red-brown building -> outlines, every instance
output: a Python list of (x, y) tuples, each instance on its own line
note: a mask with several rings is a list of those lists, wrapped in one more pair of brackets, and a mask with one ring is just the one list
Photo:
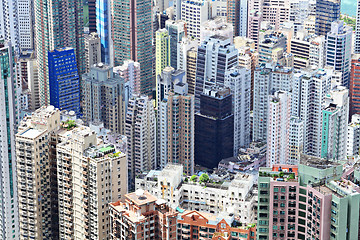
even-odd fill
[(360, 54), (354, 54), (352, 57), (351, 63), (350, 84), (349, 88), (350, 100), (350, 116), (354, 114), (360, 114)]
[(110, 203), (110, 239), (115, 240), (130, 240), (134, 239), (153, 240), (176, 240), (177, 217), (177, 213), (174, 209), (167, 207), (166, 203), (162, 200), (158, 200), (157, 198), (146, 191), (138, 190), (136, 192), (127, 194), (125, 196), (125, 202), (120, 202)]
[(220, 240), (256, 240), (256, 225), (242, 227), (240, 223), (236, 221), (234, 217), (227, 216), (223, 218), (219, 215), (219, 216), (208, 213), (193, 211), (186, 211), (178, 216), (178, 240), (191, 240), (196, 239), (203, 240), (207, 239)]

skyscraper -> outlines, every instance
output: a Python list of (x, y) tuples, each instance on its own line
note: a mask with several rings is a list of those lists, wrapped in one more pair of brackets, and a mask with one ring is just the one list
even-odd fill
[(200, 94), (204, 91), (205, 86), (215, 84), (224, 84), (225, 72), (232, 67), (238, 65), (238, 51), (235, 46), (231, 44), (231, 40), (225, 37), (219, 35), (215, 35), (207, 38), (198, 48), (197, 55), (196, 69), (195, 102), (195, 111), (198, 111), (200, 108)]
[(253, 141), (266, 141), (267, 135), (268, 100), (268, 96), (273, 92), (278, 91), (286, 91), (290, 92), (292, 88), (293, 76), (294, 74), (292, 69), (290, 68), (273, 65), (268, 65), (262, 64), (255, 69), (254, 80), (254, 87), (253, 110)]
[(101, 44), (99, 36), (96, 32), (93, 32), (85, 36), (85, 59), (84, 57), (85, 65), (85, 72), (88, 73), (93, 65), (101, 62)]
[[(99, 35), (101, 42), (101, 61), (109, 65), (112, 64), (112, 55), (110, 47), (112, 42), (111, 33), (111, 4), (109, 0), (96, 0), (96, 18), (97, 32)], [(89, 11), (89, 15), (90, 17), (90, 13)]]
[(316, 12), (315, 27), (315, 31), (316, 35), (321, 35), (326, 36), (327, 34), (331, 29), (331, 23), (340, 19), (340, 0), (316, 0)]
[(292, 115), (300, 118), (304, 124), (304, 153), (312, 156), (321, 157), (322, 133), (322, 116), (323, 104), (325, 104), (325, 99), (326, 95), (330, 90), (331, 79), (333, 76), (334, 72), (332, 68), (324, 68), (326, 69), (310, 70), (304, 70), (301, 72), (294, 75), (292, 93)]
[(341, 71), (342, 75), (341, 85), (349, 87), (350, 79), (351, 62), (352, 34), (352, 28), (345, 25), (343, 21), (339, 21), (331, 23), (331, 30), (327, 33), (326, 42), (326, 66), (331, 66), (337, 71)]
[(17, 3), (17, 20), (16, 24), (19, 32), (19, 43), (18, 41), (19, 46), (18, 47), (20, 51), (30, 50), (31, 49), (35, 49), (34, 28), (35, 23), (34, 20), (35, 15), (34, 8), (34, 1), (32, 0), (19, 0), (15, 1), (6, 1), (10, 3), (10, 2)]
[(50, 104), (57, 108), (61, 110), (74, 111), (78, 116), (80, 113), (80, 84), (78, 72), (76, 64), (76, 58), (75, 53), (73, 48), (63, 48), (61, 49), (56, 49), (48, 53), (49, 80), (50, 96)]
[(188, 1), (182, 1), (180, 7), (181, 5), (181, 20), (185, 21), (187, 24), (187, 32), (188, 36), (194, 38), (199, 41), (200, 41), (200, 26), (206, 21), (210, 19), (215, 16), (215, 10), (217, 9), (213, 9), (211, 5), (211, 2), (207, 0), (195, 0), (191, 1), (187, 0)]
[(16, 168), (15, 143), (15, 129), (18, 122), (18, 112), (16, 98), (17, 90), (16, 86), (15, 65), (13, 54), (13, 49), (9, 41), (9, 45), (2, 48), (0, 48), (0, 132), (0, 143), (0, 164), (1, 168), (0, 181), (0, 190), (1, 194), (0, 209), (0, 238), (5, 239), (19, 239), (18, 219), (16, 178), (17, 174)]
[(156, 168), (156, 134), (154, 134), (156, 127), (156, 122), (155, 113), (153, 105), (153, 100), (151, 100), (146, 96), (135, 96), (129, 100), (128, 109), (126, 117), (125, 132), (127, 139), (127, 153), (129, 177), (129, 187), (132, 188), (134, 183), (135, 177), (139, 174), (152, 169)]
[(157, 116), (158, 114), (157, 141), (158, 159), (159, 167), (164, 168), (167, 163), (179, 163), (183, 165), (186, 173), (190, 175), (194, 173), (194, 96), (188, 93), (188, 86), (185, 80), (185, 73), (180, 70), (175, 71), (172, 67), (167, 67), (159, 77), (158, 84), (159, 94)]
[(194, 144), (195, 140), (194, 129), (195, 125), (194, 114), (194, 95), (187, 95), (187, 83), (179, 82), (174, 85), (174, 91), (170, 91), (167, 101), (167, 139), (168, 146), (167, 151), (168, 158), (167, 162), (182, 164), (184, 168), (184, 172), (189, 175), (193, 174), (195, 165), (194, 162)]
[(124, 79), (125, 83), (128, 83), (129, 87), (129, 97), (127, 98), (131, 98), (134, 95), (139, 95), (140, 93), (140, 78), (141, 68), (139, 63), (132, 60), (125, 60), (123, 65), (115, 67), (114, 68), (114, 73), (118, 73), (117, 74)]
[(357, 1), (357, 5), (356, 20), (355, 36), (354, 39), (354, 53), (359, 54), (360, 54), (360, 1)]
[(156, 32), (156, 69), (155, 74), (156, 72), (156, 78), (162, 72), (164, 68), (170, 65), (170, 44), (169, 46), (170, 40), (169, 35), (167, 30), (165, 29), (161, 29), (157, 31)]
[(125, 108), (127, 101), (124, 91), (124, 79), (123, 79), (113, 72), (113, 68), (102, 63), (99, 63), (91, 68), (89, 73), (83, 75), (82, 94), (83, 92), (83, 118), (86, 123), (97, 122), (103, 122), (105, 127), (116, 133), (124, 134), (125, 120), (125, 115), (126, 113)]
[(348, 131), (349, 109), (349, 96), (348, 89), (343, 86), (337, 86), (328, 93), (325, 98), (324, 108), (322, 112), (322, 134), (321, 157), (323, 158), (339, 160), (346, 159), (347, 153), (347, 148), (346, 144), (348, 136), (347, 131)]
[(179, 20), (179, 21), (168, 20), (165, 22), (165, 26), (168, 32), (169, 38), (169, 52), (170, 58), (169, 65), (176, 69), (178, 68), (178, 54), (179, 56), (178, 49), (178, 45), (186, 35), (186, 23), (183, 21)]
[(242, 147), (247, 147), (250, 143), (251, 136), (250, 135), (250, 117), (251, 87), (251, 83), (249, 80), (251, 76), (250, 70), (239, 66), (235, 66), (226, 72), (224, 86), (230, 88), (233, 96), (232, 105), (234, 117), (234, 147), (233, 152), (234, 156), (238, 155), (239, 149)]
[(97, 136), (89, 127), (79, 125), (69, 131), (65, 131), (67, 136), (59, 134), (61, 141), (56, 147), (58, 170), (57, 174), (59, 190), (59, 225), (60, 239), (74, 238), (75, 239), (105, 239), (109, 237), (110, 223), (110, 215), (107, 209), (109, 203), (123, 198), (127, 190), (127, 165), (126, 155), (120, 152), (111, 144), (97, 144), (102, 141)]
[(234, 136), (234, 116), (232, 112), (232, 95), (230, 89), (214, 86), (215, 87), (203, 89), (205, 90), (200, 96), (200, 112), (195, 114), (195, 163), (208, 168), (217, 167), (219, 162), (223, 159), (228, 158), (233, 156)]
[(350, 116), (354, 114), (360, 114), (360, 91), (357, 87), (360, 83), (360, 79), (356, 78), (360, 73), (360, 54), (355, 54), (352, 56), (351, 63), (350, 84), (349, 88), (350, 102)]
[(113, 34), (112, 32), (114, 51), (114, 66), (122, 65), (124, 61), (130, 59), (140, 63), (141, 67), (141, 78), (140, 89), (142, 94), (150, 94), (155, 84), (153, 76), (153, 57), (151, 53), (153, 33), (152, 10), (152, 1), (148, 0), (114, 0), (113, 3)]
[(271, 167), (275, 164), (287, 164), (289, 157), (289, 134), (291, 106), (291, 94), (288, 92), (278, 91), (273, 94), (269, 96), (268, 107), (267, 132), (267, 167)]
[(69, 47), (74, 48), (78, 70), (78, 74), (83, 74), (85, 70), (84, 61), (84, 33), (83, 29), (84, 25), (83, 20), (83, 1), (81, 0), (62, 1), (54, 0), (34, 0), (35, 10), (35, 33), (37, 56), (37, 63), (39, 72), (40, 92), (40, 105), (48, 105), (50, 101), (49, 79), (48, 64), (48, 52), (58, 48)]
[(42, 107), (35, 111), (30, 118), (23, 120), (20, 125), (16, 137), (16, 143), (17, 169), (18, 173), (17, 180), (19, 201), (20, 233), (19, 239), (23, 240), (28, 239), (58, 239), (59, 235), (59, 221), (57, 217), (58, 211), (56, 160), (56, 152), (52, 150), (56, 149), (56, 140), (55, 133), (60, 127), (60, 111), (52, 106)]
[(234, 31), (234, 35), (237, 36), (242, 36), (246, 37), (247, 35), (248, 12), (248, 1), (244, 0), (227, 0), (227, 12), (226, 16), (227, 18), (227, 22), (231, 23), (233, 25)]

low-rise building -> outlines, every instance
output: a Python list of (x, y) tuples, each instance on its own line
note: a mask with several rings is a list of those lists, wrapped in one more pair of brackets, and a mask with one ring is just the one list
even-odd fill
[(249, 174), (239, 173), (231, 180), (219, 181), (211, 179), (206, 182), (201, 182), (202, 177), (198, 177), (194, 175), (190, 177), (183, 176), (183, 166), (179, 165), (169, 164), (161, 171), (152, 170), (148, 174), (135, 178), (135, 183), (136, 189), (143, 189), (160, 198), (165, 200), (169, 206), (175, 208), (180, 207), (189, 210), (193, 210), (206, 212), (214, 214), (225, 212), (230, 213), (239, 218), (242, 223), (253, 223), (256, 219), (255, 213), (256, 203), (256, 198), (254, 185), (256, 181), (254, 177)]
[(252, 240), (256, 239), (256, 228), (255, 224), (245, 225), (238, 221), (237, 217), (226, 215), (216, 215), (208, 213), (195, 211), (184, 211), (179, 209), (180, 213), (177, 220), (178, 224), (178, 240), (189, 239), (189, 240), (202, 239), (215, 239), (238, 240)]
[(118, 201), (109, 204), (110, 208), (111, 224), (110, 239), (119, 239), (123, 240), (128, 239), (153, 239), (176, 240), (177, 231), (177, 212), (173, 209), (168, 207), (163, 200), (157, 198), (146, 191), (138, 190), (136, 192), (130, 193), (125, 195), (125, 201)]

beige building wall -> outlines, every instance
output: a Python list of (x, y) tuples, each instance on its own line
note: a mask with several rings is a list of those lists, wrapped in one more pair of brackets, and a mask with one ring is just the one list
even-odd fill
[(48, 107), (43, 107), (34, 112), (32, 116), (22, 121), (16, 135), (16, 154), (17, 162), (16, 166), (17, 172), (18, 197), (19, 207), (19, 214), (20, 230), (21, 234), (20, 239), (51, 239), (53, 232), (51, 221), (51, 185), (52, 181), (50, 168), (52, 159), (51, 151), (49, 142), (51, 138), (51, 134), (60, 127), (60, 114), (59, 110), (55, 109), (51, 106)]

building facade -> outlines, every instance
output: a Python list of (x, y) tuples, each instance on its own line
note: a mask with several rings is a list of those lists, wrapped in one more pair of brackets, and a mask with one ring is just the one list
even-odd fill
[(105, 127), (106, 128), (114, 132), (122, 134), (124, 133), (126, 109), (127, 101), (124, 88), (124, 79), (121, 78), (113, 72), (113, 68), (102, 63), (99, 63), (91, 68), (90, 73), (83, 75), (83, 82), (82, 86), (83, 98), (83, 119), (86, 123), (97, 122), (103, 122)]
[(74, 111), (78, 116), (80, 113), (80, 83), (75, 54), (74, 49), (70, 48), (64, 48), (62, 49), (56, 49), (48, 52), (48, 57), (50, 97), (50, 104), (55, 107), (61, 110)]
[(326, 42), (326, 66), (332, 66), (336, 71), (340, 71), (342, 74), (341, 86), (342, 85), (346, 87), (349, 87), (350, 79), (351, 62), (352, 34), (352, 28), (343, 24), (345, 22), (339, 21), (331, 23), (331, 30), (327, 33)]
[[(153, 59), (152, 54), (149, 54), (149, 50), (152, 49), (153, 30), (152, 11), (152, 2), (149, 0), (117, 0), (113, 2), (113, 22), (112, 33), (114, 52), (114, 66), (118, 66), (123, 64), (125, 60), (131, 59), (132, 60), (140, 63), (141, 67), (141, 75), (140, 90), (141, 94), (150, 94), (155, 83), (153, 73)], [(139, 21), (136, 19), (142, 19)]]
[(319, 36), (326, 36), (329, 31), (331, 30), (331, 23), (340, 19), (340, 9), (341, 5), (339, 0), (317, 0), (316, 3), (316, 7), (315, 26), (315, 34)]
[(233, 156), (234, 148), (234, 116), (232, 110), (232, 97), (233, 97), (229, 88), (214, 87), (210, 89), (205, 89), (203, 93), (200, 96), (200, 111), (195, 114), (195, 163), (208, 168), (213, 168), (217, 166), (219, 162), (223, 159)]
[[(50, 103), (49, 75), (48, 68), (48, 52), (58, 48), (71, 47), (74, 49), (79, 74), (83, 74), (85, 70), (84, 61), (84, 35), (83, 30), (84, 26), (83, 17), (83, 4), (81, 0), (68, 1), (45, 0), (34, 0), (35, 18), (35, 35), (37, 55), (37, 66), (39, 71), (40, 103), (41, 107)], [(65, 22), (70, 24), (61, 24)]]
[(85, 36), (85, 72), (88, 73), (93, 65), (102, 62), (101, 57), (101, 44), (100, 39), (98, 34), (94, 32), (91, 33)]
[(111, 222), (110, 239), (125, 239), (129, 238), (134, 239), (146, 239), (155, 238), (171, 240), (177, 240), (177, 213), (174, 209), (170, 208), (163, 202), (146, 191), (138, 190), (138, 191), (131, 193), (125, 195), (125, 201), (118, 201), (109, 204), (110, 210)]
[(145, 96), (136, 96), (129, 99), (128, 109), (125, 122), (125, 134), (127, 138), (127, 153), (129, 177), (129, 187), (133, 186), (135, 177), (142, 172), (151, 170), (156, 168), (156, 135), (154, 134), (156, 127), (156, 121), (153, 101)]
[(289, 159), (289, 137), (291, 106), (291, 95), (289, 92), (277, 91), (273, 95), (269, 95), (268, 107), (267, 132), (267, 166), (270, 167), (276, 164), (287, 164)]
[[(112, 41), (111, 32), (112, 34), (112, 29), (111, 22), (112, 24), (111, 9), (111, 1), (105, 0), (96, 0), (96, 24), (97, 32), (100, 38), (101, 46), (101, 62), (105, 63), (109, 65), (113, 65), (112, 53), (111, 49)], [(89, 15), (90, 17), (90, 12)]]
[(0, 77), (1, 81), (0, 88), (0, 140), (3, 144), (0, 144), (0, 151), (1, 159), (0, 161), (2, 173), (0, 179), (1, 183), (0, 188), (1, 194), (0, 209), (0, 237), (4, 239), (19, 239), (20, 235), (18, 226), (19, 222), (18, 211), (17, 207), (18, 195), (16, 182), (17, 182), (16, 160), (15, 145), (15, 137), (16, 127), (19, 122), (18, 115), (18, 106), (16, 100), (17, 96), (16, 75), (14, 57), (14, 51), (9, 41), (7, 46), (0, 48)]
[(238, 65), (238, 50), (231, 43), (230, 39), (219, 35), (215, 35), (207, 38), (198, 48), (197, 54), (196, 71), (195, 96), (195, 108), (196, 112), (200, 110), (200, 94), (202, 93), (206, 86), (210, 86), (214, 84), (224, 84), (225, 74), (226, 70), (228, 70), (232, 67)]
[(248, 81), (250, 77), (250, 71), (243, 67), (236, 66), (227, 71), (226, 74), (224, 86), (230, 88), (233, 96), (232, 106), (233, 110), (234, 118), (234, 145), (233, 154), (235, 157), (238, 153), (240, 148), (249, 146), (251, 137), (250, 132), (250, 114), (251, 92), (251, 82)]
[(232, 24), (234, 29), (234, 35), (237, 36), (247, 36), (248, 13), (248, 2), (243, 0), (227, 0), (227, 9), (226, 14), (227, 22)]
[(59, 132), (58, 136), (60, 143), (58, 143), (56, 148), (57, 156), (57, 167), (58, 171), (57, 178), (58, 182), (59, 216), (59, 226), (60, 238), (103, 239), (108, 239), (110, 234), (110, 214), (108, 208), (108, 204), (119, 199), (124, 199), (127, 188), (127, 163), (126, 154), (119, 152), (112, 144), (104, 144), (96, 145), (101, 141), (94, 132), (87, 127), (81, 126), (77, 126), (66, 134)]

